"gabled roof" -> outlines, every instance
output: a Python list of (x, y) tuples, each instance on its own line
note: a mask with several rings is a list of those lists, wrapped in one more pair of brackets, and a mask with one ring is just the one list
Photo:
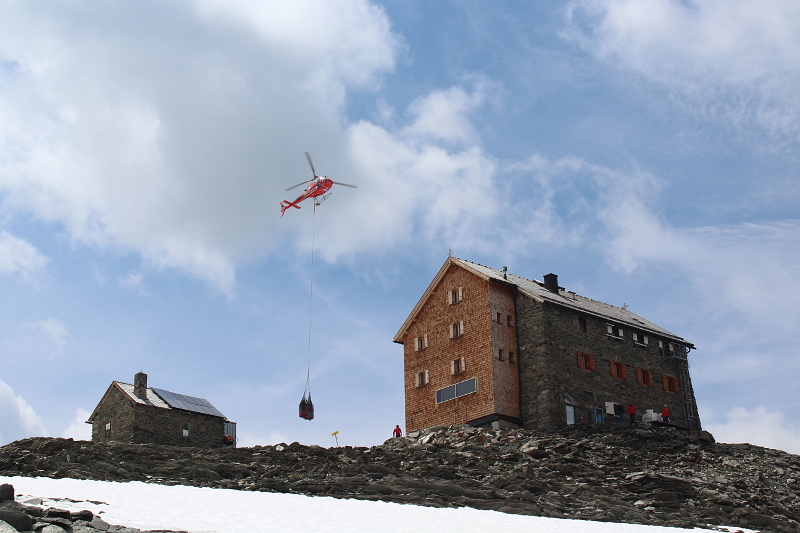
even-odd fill
[(413, 322), (419, 312), (451, 266), (457, 266), (469, 271), (483, 279), (515, 287), (526, 296), (540, 302), (546, 302), (606, 320), (620, 326), (626, 326), (643, 332), (649, 333), (693, 347), (691, 343), (624, 308), (614, 306), (581, 296), (571, 291), (567, 291), (560, 287), (558, 294), (547, 289), (542, 281), (530, 280), (475, 263), (449, 256), (394, 338), (394, 342), (402, 344), (404, 334)]
[(119, 390), (130, 400), (136, 403), (164, 409), (176, 409), (200, 413), (221, 418), (228, 420), (224, 415), (205, 399), (188, 396), (174, 393), (161, 389), (147, 387), (145, 390), (145, 398), (138, 397), (134, 392), (134, 385), (117, 381), (113, 381), (109, 388), (87, 421), (92, 423), (99, 408), (111, 390), (115, 388)]

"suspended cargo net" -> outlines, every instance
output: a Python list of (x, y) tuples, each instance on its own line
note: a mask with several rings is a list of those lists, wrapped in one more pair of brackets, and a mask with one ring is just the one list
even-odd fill
[(299, 416), (304, 419), (308, 420), (312, 420), (314, 417), (314, 407), (311, 398), (310, 392), (306, 394), (305, 393), (299, 405)]

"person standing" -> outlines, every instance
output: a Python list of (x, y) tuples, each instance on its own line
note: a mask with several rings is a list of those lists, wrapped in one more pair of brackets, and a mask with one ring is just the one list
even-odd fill
[(631, 403), (630, 401), (627, 411), (629, 416), (630, 422), (631, 423), (635, 423), (636, 412), (636, 408), (632, 401)]
[(396, 438), (402, 436), (402, 431), (399, 425), (396, 425), (396, 426), (393, 431), (393, 436)]
[(666, 404), (665, 403), (661, 411), (662, 421), (662, 422), (669, 423), (670, 413), (668, 408)]

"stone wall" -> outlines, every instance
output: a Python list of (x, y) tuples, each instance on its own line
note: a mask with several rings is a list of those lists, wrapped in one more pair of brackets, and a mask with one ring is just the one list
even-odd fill
[(135, 419), (133, 403), (128, 396), (112, 384), (98, 406), (92, 425), (92, 441), (98, 443), (105, 443), (113, 441), (130, 443), (134, 442), (134, 435)]
[[(688, 422), (684, 411), (682, 391), (669, 392), (662, 385), (662, 375), (679, 379), (678, 361), (660, 355), (658, 348), (658, 337), (648, 334), (648, 346), (634, 344), (633, 329), (623, 327), (623, 339), (611, 339), (607, 334), (608, 321), (549, 304), (536, 302), (520, 294), (518, 299), (522, 402), (522, 416), (525, 427), (554, 428), (566, 425), (566, 403), (575, 403), (575, 420), (594, 423), (597, 408), (602, 409), (603, 423), (619, 423), (619, 418), (606, 414), (606, 401), (618, 404), (626, 409), (631, 401), (637, 408), (637, 421), (648, 408), (660, 413), (663, 405), (668, 405), (672, 423), (687, 426)], [(612, 376), (612, 363), (624, 365), (626, 377)], [(586, 354), (593, 364), (591, 369), (579, 367), (579, 354)], [(640, 369), (649, 373), (651, 383), (642, 382), (637, 373)], [(579, 316), (586, 320), (586, 332), (581, 331)], [(685, 386), (691, 387), (690, 380)]]
[[(168, 445), (206, 447), (217, 447), (223, 445), (224, 429), (224, 419), (204, 414), (176, 409), (167, 409), (144, 405), (135, 404), (135, 426), (134, 443), (150, 443)], [(188, 425), (188, 435), (184, 435), (184, 425)]]

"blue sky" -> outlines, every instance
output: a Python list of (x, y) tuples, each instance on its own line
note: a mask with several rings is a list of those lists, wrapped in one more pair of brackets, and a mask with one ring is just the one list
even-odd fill
[[(795, 376), (800, 372), (800, 224), (798, 167), (800, 134), (800, 6), (790, 0), (487, 2), (404, 1), (274, 2), (201, 0), (180, 2), (3, 2), (0, 12), (0, 443), (32, 435), (87, 437), (86, 419), (112, 380), (130, 381), (139, 369), (148, 373), (151, 386), (207, 398), (238, 425), (241, 445), (297, 441), (331, 446), (336, 429), (342, 444), (375, 445), (403, 422), (402, 347), (390, 341), (452, 248), (456, 256), (534, 279), (553, 271), (568, 290), (629, 309), (696, 344), (690, 360), (702, 420), (721, 441), (743, 441), (800, 452)], [(318, 171), (359, 189), (338, 188), (318, 210), (310, 362), (316, 420), (307, 423), (296, 415), (306, 378), (312, 214), (308, 204), (279, 218), (279, 201), (296, 197), (283, 189), (310, 176), (304, 152), (311, 151)]]

